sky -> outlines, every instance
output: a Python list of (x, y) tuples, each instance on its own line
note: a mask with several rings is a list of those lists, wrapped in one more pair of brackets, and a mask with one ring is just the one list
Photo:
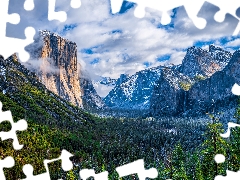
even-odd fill
[[(133, 13), (137, 5), (124, 0), (120, 13), (112, 14), (109, 0), (83, 0), (80, 9), (72, 9), (70, 6), (70, 0), (56, 0), (56, 11), (67, 11), (68, 19), (63, 23), (56, 21), (47, 21), (47, 0), (35, 0), (36, 5), (34, 11), (26, 13), (22, 6), (25, 0), (10, 0), (10, 5), (9, 12), (20, 12), (22, 22), (17, 27), (19, 31), (13, 26), (9, 25), (7, 31), (9, 36), (25, 38), (18, 32), (22, 32), (26, 26), (31, 25), (38, 29), (45, 29), (58, 34), (76, 43), (78, 47), (78, 60), (83, 70), (87, 71), (92, 80), (97, 81), (101, 76), (104, 77), (118, 78), (122, 74), (133, 74), (141, 70), (161, 65), (174, 64), (181, 64), (187, 49), (193, 45), (207, 49), (210, 43), (232, 52), (240, 47), (240, 42), (239, 36), (235, 37), (231, 36), (238, 22), (236, 18), (229, 16), (225, 19), (225, 23), (217, 23), (212, 16), (219, 10), (210, 4), (205, 4), (198, 15), (207, 20), (207, 27), (202, 30), (196, 28), (191, 19), (189, 19), (184, 8), (180, 7), (168, 12), (171, 14), (172, 19), (171, 23), (167, 25), (161, 25), (161, 12), (150, 8), (146, 8), (146, 14), (144, 18), (136, 18)], [(111, 87), (95, 86), (95, 87), (100, 96), (105, 96), (110, 91)]]

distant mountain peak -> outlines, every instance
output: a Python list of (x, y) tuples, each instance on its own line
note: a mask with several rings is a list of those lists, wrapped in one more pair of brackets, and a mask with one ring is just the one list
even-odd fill
[[(213, 45), (209, 45), (209, 49), (207, 50), (194, 46), (188, 48), (181, 65), (160, 66), (147, 69), (140, 71), (130, 76), (125, 75), (121, 75), (115, 86), (104, 99), (106, 105), (113, 109), (140, 110), (148, 110), (151, 112), (159, 112), (165, 114), (177, 114), (186, 110), (188, 94), (194, 85), (195, 88), (199, 82), (207, 80), (216, 73), (223, 71), (230, 61), (232, 57), (231, 53)], [(237, 62), (232, 60), (233, 64)]]
[(213, 45), (209, 45), (209, 52), (208, 50), (204, 50), (200, 48), (194, 46), (190, 48), (188, 48), (187, 52), (182, 62), (181, 68), (180, 68), (182, 73), (192, 78), (198, 75), (209, 77), (215, 73), (217, 71), (219, 71), (223, 69), (228, 63), (232, 56), (232, 54), (231, 53)]

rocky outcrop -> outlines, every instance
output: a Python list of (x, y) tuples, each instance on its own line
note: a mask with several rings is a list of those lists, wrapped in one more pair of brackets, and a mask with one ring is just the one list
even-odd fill
[(80, 86), (78, 65), (77, 64), (77, 47), (76, 43), (74, 43), (59, 36), (53, 33), (46, 31), (40, 31), (40, 35), (36, 39), (34, 44), (28, 47), (31, 54), (31, 60), (25, 65), (29, 68), (34, 70), (42, 83), (50, 90), (61, 97), (75, 105), (82, 106), (81, 91)]
[(234, 55), (218, 47), (210, 45), (208, 50), (204, 50), (200, 48), (194, 47), (189, 48), (183, 60), (181, 65), (168, 67), (160, 66), (156, 68), (152, 68), (138, 72), (132, 76), (126, 77), (123, 76), (119, 78), (114, 89), (108, 94), (104, 100), (109, 107), (116, 109), (134, 109), (138, 110), (141, 109), (148, 110), (151, 116), (166, 115), (164, 116), (183, 115), (197, 115), (212, 111), (218, 107), (225, 106), (235, 102), (235, 97), (231, 92), (232, 85), (237, 81), (235, 77), (239, 76), (240, 71), (238, 71), (236, 60), (238, 52), (235, 52)]
[(209, 77), (213, 75), (216, 71), (220, 71), (226, 66), (230, 59), (232, 55), (230, 52), (225, 51), (221, 48), (210, 45), (208, 50), (204, 50), (200, 48), (198, 48), (194, 46), (190, 48), (188, 48), (186, 55), (183, 60), (179, 70), (180, 70), (180, 72), (192, 78), (201, 76), (204, 77)]
[(101, 109), (105, 107), (105, 105), (102, 100), (102, 99), (97, 93), (93, 85), (91, 80), (86, 78), (80, 78), (80, 83), (82, 91), (81, 93), (82, 95), (83, 107), (88, 110), (92, 112), (94, 112), (96, 110)]
[(186, 96), (186, 92), (190, 89), (194, 81), (189, 78), (189, 77), (184, 75), (178, 71), (170, 68), (165, 68), (157, 83), (154, 87), (150, 102), (150, 108), (149, 110), (151, 115), (155, 116), (158, 115), (162, 115), (166, 116), (170, 115), (173, 116), (185, 111)]
[[(190, 85), (188, 89), (180, 88), (180, 89), (172, 87), (170, 82), (166, 82), (166, 80), (159, 81), (158, 85), (154, 89), (154, 94), (151, 100), (151, 113), (153, 116), (166, 115), (187, 115), (192, 116), (215, 112), (219, 109), (225, 107), (231, 107), (236, 105), (237, 97), (231, 93), (232, 86), (236, 83), (240, 83), (240, 51), (236, 51), (231, 58), (226, 66), (221, 70), (216, 72), (211, 76), (205, 79), (199, 80)], [(168, 86), (164, 85), (167, 84)]]
[(103, 106), (103, 102), (95, 90), (92, 84), (91, 80), (82, 77), (83, 71), (77, 59), (77, 45), (73, 42), (63, 38), (55, 34), (48, 31), (39, 31), (39, 36), (35, 38), (35, 42), (26, 48), (31, 55), (31, 59), (23, 65), (35, 72), (40, 80), (46, 87), (48, 89), (53, 92), (57, 95), (73, 104), (84, 108), (89, 109), (88, 107), (95, 108), (100, 108)]
[(193, 113), (200, 112), (198, 113), (212, 112), (217, 108), (226, 106), (237, 103), (236, 102), (237, 98), (231, 91), (232, 87), (235, 83), (240, 83), (240, 51), (236, 51), (233, 55), (228, 65), (221, 71), (217, 72), (209, 78), (207, 78), (207, 79), (194, 84), (187, 94), (188, 94), (186, 108), (186, 112), (191, 114)]
[(159, 67), (148, 69), (141, 71), (140, 71), (135, 74), (131, 76), (127, 75), (121, 75), (119, 79), (117, 80), (116, 85), (109, 93), (104, 99), (105, 104), (109, 107), (111, 108), (118, 109), (133, 109), (131, 110), (140, 109), (148, 109), (150, 104), (150, 98), (152, 94), (152, 91), (156, 81), (159, 79), (163, 67), (159, 66)]

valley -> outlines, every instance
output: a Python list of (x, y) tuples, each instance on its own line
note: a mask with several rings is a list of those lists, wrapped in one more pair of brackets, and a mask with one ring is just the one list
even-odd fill
[[(52, 179), (67, 179), (72, 180), (79, 179), (79, 171), (86, 168), (93, 169), (98, 172), (109, 171), (109, 179), (118, 179), (116, 167), (144, 158), (146, 168), (155, 167), (159, 173), (158, 180), (173, 179), (190, 180), (194, 179), (203, 180), (213, 179), (217, 175), (226, 175), (226, 169), (236, 171), (240, 170), (239, 146), (240, 129), (232, 129), (232, 135), (225, 140), (219, 135), (227, 128), (227, 124), (230, 120), (239, 123), (240, 117), (239, 98), (231, 93), (231, 88), (234, 83), (239, 83), (239, 62), (240, 56), (239, 51), (231, 53), (211, 45), (207, 51), (193, 46), (188, 49), (181, 65), (161, 66), (140, 71), (132, 75), (122, 75), (116, 80), (104, 79), (102, 84), (115, 86), (103, 100), (97, 93), (91, 80), (82, 76), (81, 67), (77, 60), (76, 44), (47, 31), (41, 31), (39, 39), (28, 49), (33, 53), (32, 60), (22, 65), (15, 54), (6, 59), (0, 56), (0, 100), (3, 104), (3, 110), (11, 110), (15, 121), (26, 118), (29, 126), (27, 131), (18, 133), (20, 141), (24, 146), (23, 150), (15, 152), (12, 147), (11, 140), (0, 141), (0, 157), (15, 156), (16, 163), (13, 168), (4, 170), (7, 179), (15, 179), (24, 178), (22, 166), (29, 163), (33, 165), (35, 174), (39, 174), (45, 171), (43, 164), (43, 159), (52, 159), (58, 157), (63, 148), (75, 155), (71, 160), (74, 164), (74, 168), (68, 172), (63, 171), (59, 162), (49, 165)], [(226, 161), (218, 165), (214, 160), (215, 154), (222, 154), (226, 157)], [(8, 131), (11, 127), (7, 122), (0, 125), (0, 131)], [(138, 179), (135, 174), (121, 179)]]

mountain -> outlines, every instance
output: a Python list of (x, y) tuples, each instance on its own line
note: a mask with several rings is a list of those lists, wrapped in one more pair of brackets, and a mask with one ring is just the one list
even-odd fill
[[(144, 70), (126, 78), (121, 83), (116, 85), (114, 89), (104, 98), (104, 102), (112, 109), (126, 110), (133, 109), (139, 110), (140, 109), (148, 111), (150, 116), (166, 115), (169, 116), (183, 114), (193, 114), (198, 112), (204, 113), (208, 111), (212, 102), (210, 103), (209, 98), (213, 98), (214, 104), (220, 101), (225, 101), (227, 97), (233, 99), (230, 90), (232, 85), (233, 79), (229, 80), (229, 84), (222, 82), (223, 78), (225, 80), (228, 75), (224, 74), (221, 80), (217, 79), (218, 74), (224, 73), (231, 65), (231, 62), (234, 57), (231, 53), (220, 48), (210, 45), (208, 51), (197, 47), (192, 47), (188, 49), (181, 65), (165, 67), (161, 66)], [(207, 84), (207, 82), (220, 82), (223, 84)], [(219, 98), (214, 97), (219, 94)], [(227, 92), (227, 96), (223, 94)], [(197, 105), (197, 101), (200, 105)]]
[[(96, 92), (90, 80), (85, 80), (85, 77), (81, 77), (81, 73), (82, 69), (77, 59), (77, 45), (73, 42), (63, 38), (55, 34), (45, 30), (43, 31), (39, 31), (39, 36), (36, 38), (34, 43), (27, 47), (27, 49), (31, 55), (31, 59), (27, 63), (23, 64), (29, 69), (36, 73), (40, 80), (49, 90), (53, 92), (57, 95), (72, 103), (72, 104), (83, 108), (85, 104), (85, 108), (90, 107), (102, 107), (104, 103)], [(85, 100), (91, 97), (90, 101)], [(91, 87), (91, 90), (88, 88)], [(91, 102), (89, 105), (88, 102)]]
[(115, 86), (117, 81), (117, 79), (113, 79), (109, 77), (102, 77), (102, 78), (99, 82), (100, 84), (108, 86)]
[(83, 107), (88, 110), (95, 111), (93, 110), (104, 108), (105, 106), (104, 101), (103, 103), (102, 99), (97, 93), (93, 85), (91, 80), (87, 78), (80, 78), (80, 84), (82, 91), (82, 93)]
[(99, 76), (100, 77), (95, 77), (93, 81), (92, 82), (94, 87), (98, 93), (101, 98), (105, 97), (108, 93), (109, 92), (115, 87), (117, 80), (118, 79), (113, 79), (109, 77), (105, 77)]
[(149, 108), (149, 102), (151, 95), (152, 90), (155, 84), (162, 72), (162, 66), (154, 68), (153, 68), (141, 71), (131, 76), (127, 75), (121, 75), (119, 79), (117, 80), (116, 85), (109, 93), (104, 99), (105, 104), (109, 107), (111, 108), (130, 109), (144, 109)]
[(58, 96), (53, 92), (48, 89), (40, 80), (36, 73), (32, 72), (19, 62), (16, 55), (14, 55), (5, 60), (1, 55), (0, 58), (0, 101), (4, 103), (8, 104), (9, 109), (13, 112), (17, 114), (17, 117), (25, 118), (29, 120), (37, 120), (39, 123), (48, 124), (52, 126), (56, 125), (63, 126), (66, 128), (71, 128), (66, 126), (68, 123), (65, 122), (77, 122), (79, 125), (87, 121), (91, 121), (87, 114), (81, 109), (73, 105), (67, 101), (62, 98)]
[(179, 71), (184, 74), (192, 78), (196, 77), (197, 76), (209, 77), (213, 75), (216, 71), (221, 71), (228, 63), (232, 55), (230, 52), (225, 51), (221, 48), (210, 45), (209, 50), (205, 50), (194, 46), (190, 48), (187, 49), (187, 51), (186, 55), (183, 60)]
[[(239, 68), (237, 63), (239, 56), (239, 51), (236, 51), (232, 56), (227, 52), (222, 56), (223, 51), (218, 48), (213, 48), (220, 52), (216, 53), (220, 56), (215, 56), (215, 63), (217, 62), (217, 66), (215, 65), (213, 66), (218, 68), (214, 69), (215, 73), (213, 73), (208, 70), (213, 68), (205, 68), (205, 71), (200, 71), (201, 77), (205, 77), (197, 79), (198, 76), (194, 76), (194, 83), (187, 83), (180, 81), (177, 82), (183, 87), (177, 89), (168, 81), (164, 78), (160, 79), (157, 86), (155, 86), (153, 95), (151, 99), (151, 106), (150, 111), (153, 116), (161, 115), (163, 114), (168, 116), (181, 114), (194, 116), (207, 113), (211, 113), (222, 107), (232, 106), (232, 105), (236, 104), (236, 96), (232, 94), (231, 89), (235, 82), (239, 82), (236, 77), (237, 77)], [(211, 50), (212, 46), (210, 46), (209, 52), (212, 53)], [(193, 75), (192, 70), (189, 76)], [(209, 64), (214, 64), (211, 60)], [(221, 59), (217, 59), (220, 57), (225, 57)], [(194, 75), (199, 75), (198, 72)], [(189, 67), (189, 69), (193, 68), (195, 67)], [(205, 64), (203, 67), (207, 67)], [(206, 73), (212, 73), (211, 75)], [(166, 94), (163, 93), (165, 90)]]

